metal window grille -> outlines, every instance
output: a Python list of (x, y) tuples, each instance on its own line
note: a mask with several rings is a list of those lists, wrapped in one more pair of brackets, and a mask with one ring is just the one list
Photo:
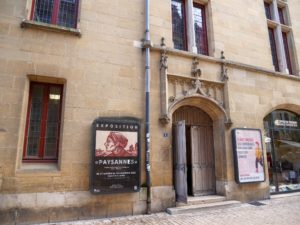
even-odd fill
[(45, 23), (54, 24), (61, 26), (67, 27), (76, 28), (77, 17), (78, 5), (78, 0), (34, 0), (34, 6), (33, 11), (34, 9), (33, 17), (32, 19), (36, 21)]
[(60, 2), (58, 18), (58, 25), (64, 26), (67, 27), (73, 27), (73, 29), (76, 25), (77, 9), (77, 1), (75, 0), (61, 0)]
[(51, 23), (52, 14), (53, 10), (54, 0), (36, 0), (35, 4), (35, 8), (34, 19), (35, 21), (47, 23)]

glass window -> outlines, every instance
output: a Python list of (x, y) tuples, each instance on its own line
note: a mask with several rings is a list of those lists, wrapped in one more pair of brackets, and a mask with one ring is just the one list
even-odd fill
[(288, 111), (282, 110), (277, 110), (268, 115), (265, 119), (265, 130), (266, 140), (267, 158), (269, 175), (270, 187), (270, 193), (281, 192), (285, 192), (297, 190), (300, 190), (300, 119), (299, 115), (293, 113)]
[(289, 51), (288, 40), (287, 33), (283, 32), (282, 31), (282, 35), (284, 48), (286, 59), (287, 67), (289, 71), (289, 74), (292, 74), (292, 67), (290, 55)]
[(78, 0), (33, 0), (33, 4), (32, 19), (36, 21), (45, 23), (54, 24), (61, 26), (73, 28), (76, 28), (77, 17), (78, 7)]
[(207, 32), (205, 18), (205, 8), (203, 5), (195, 4), (194, 5), (193, 11), (194, 15), (194, 21), (195, 37), (196, 41), (197, 53), (200, 54), (208, 55), (208, 49), (207, 36)]
[(284, 9), (282, 8), (278, 8), (279, 20), (281, 24), (285, 24), (284, 15)]
[[(275, 71), (279, 71), (285, 73), (292, 74), (296, 72), (297, 65), (295, 57), (295, 51), (292, 47), (294, 41), (290, 33), (292, 29), (285, 24), (290, 23), (287, 21), (288, 15), (287, 1), (283, 2), (279, 2), (274, 0), (265, 0), (264, 2), (265, 14), (267, 19), (273, 21), (268, 21), (268, 26), (269, 38), (271, 47), (272, 59)], [(274, 12), (273, 17), (271, 16)]]
[(25, 140), (23, 157), (23, 161), (28, 161), (26, 160), (35, 161), (45, 160), (52, 161), (57, 161), (58, 155), (59, 136), (61, 113), (62, 91), (62, 85), (41, 83), (32, 82), (30, 89), (29, 102), (27, 118), (26, 125)]
[(276, 44), (275, 40), (274, 31), (272, 28), (268, 28), (269, 36), (270, 45), (272, 57), (272, 61), (275, 69), (275, 71), (279, 71), (279, 67), (277, 55)]
[(186, 32), (185, 19), (185, 5), (183, 0), (172, 0), (172, 24), (173, 38), (174, 48), (176, 49), (183, 50), (187, 50)]
[(264, 2), (265, 12), (267, 19), (270, 19), (271, 21), (272, 17), (271, 16), (270, 3)]

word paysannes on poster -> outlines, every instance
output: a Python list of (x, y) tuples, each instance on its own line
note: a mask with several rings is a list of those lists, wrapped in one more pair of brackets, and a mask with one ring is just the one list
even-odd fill
[(97, 194), (119, 193), (139, 191), (140, 186), (140, 145), (139, 141), (140, 135), (140, 127), (139, 120), (134, 118), (98, 118), (93, 124), (94, 140), (93, 138), (92, 158), (91, 181), (90, 187), (92, 193)]
[(261, 132), (259, 129), (251, 129), (237, 128), (232, 131), (233, 150), (234, 154), (235, 166), (235, 178), (237, 183), (263, 182), (265, 178), (263, 150)]

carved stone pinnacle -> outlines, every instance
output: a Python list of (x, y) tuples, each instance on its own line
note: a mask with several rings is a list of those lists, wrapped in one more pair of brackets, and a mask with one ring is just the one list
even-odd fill
[(199, 62), (197, 58), (194, 58), (192, 65), (192, 76), (197, 77), (199, 78), (202, 74), (202, 72), (200, 68), (198, 68), (198, 66)]

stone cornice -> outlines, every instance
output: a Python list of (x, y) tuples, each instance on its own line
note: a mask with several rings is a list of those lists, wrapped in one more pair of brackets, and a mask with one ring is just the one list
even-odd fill
[(283, 73), (270, 70), (264, 68), (251, 65), (237, 62), (229, 60), (202, 55), (197, 54), (190, 52), (178, 50), (172, 48), (166, 47), (162, 47), (158, 45), (154, 45), (151, 48), (152, 51), (159, 51), (166, 50), (168, 53), (168, 55), (174, 55), (189, 58), (196, 58), (202, 61), (221, 64), (224, 63), (228, 67), (243, 69), (248, 71), (255, 72), (277, 77), (282, 78), (298, 81), (300, 82), (300, 77), (295, 75), (290, 75)]

